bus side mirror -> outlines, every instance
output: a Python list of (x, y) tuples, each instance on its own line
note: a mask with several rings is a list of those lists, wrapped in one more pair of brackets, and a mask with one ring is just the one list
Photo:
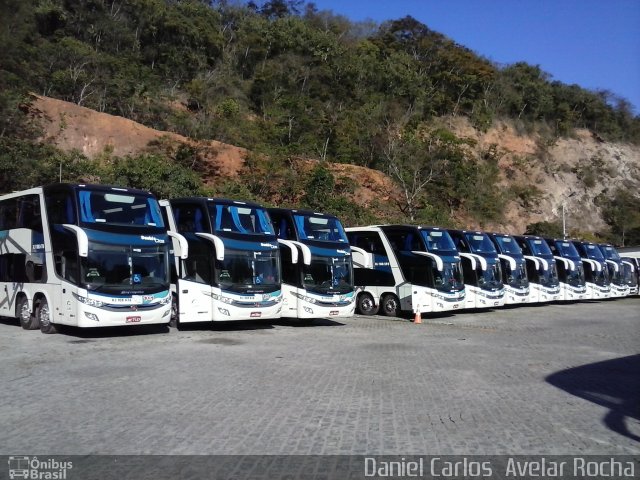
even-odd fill
[(79, 256), (84, 257), (88, 257), (88, 237), (85, 231), (81, 228), (75, 225), (66, 224), (61, 225), (66, 229), (74, 233), (76, 237), (78, 245), (78, 252)]
[(175, 256), (181, 259), (185, 259), (188, 258), (188, 243), (185, 237), (178, 233), (171, 231), (167, 231), (168, 236), (172, 239), (175, 253)]
[(351, 246), (352, 261), (355, 268), (363, 268), (372, 269), (374, 265), (373, 258), (373, 254), (368, 252), (361, 248), (357, 247)]

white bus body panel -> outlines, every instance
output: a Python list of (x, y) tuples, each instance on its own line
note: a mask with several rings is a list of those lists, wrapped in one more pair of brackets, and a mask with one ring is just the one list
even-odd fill
[(577, 301), (589, 299), (589, 294), (586, 285), (579, 287), (574, 286), (561, 282), (560, 283), (560, 300), (565, 301)]
[[(5, 282), (1, 288), (0, 305), (0, 315), (17, 318), (16, 305), (18, 295), (25, 295), (30, 311), (34, 312), (35, 298), (44, 297), (49, 305), (52, 323), (80, 327), (105, 327), (122, 326), (136, 324), (168, 324), (170, 317), (170, 302), (171, 296), (168, 291), (153, 295), (135, 295), (130, 299), (95, 294), (66, 282), (59, 284), (50, 283), (28, 284), (11, 283)], [(83, 303), (78, 298), (85, 299)]]
[(530, 303), (543, 303), (555, 301), (562, 300), (562, 296), (561, 292), (560, 285), (553, 287), (548, 287), (538, 284), (534, 282), (530, 282)]
[[(171, 308), (171, 295), (169, 291), (146, 295), (134, 295), (128, 299), (93, 294), (84, 289), (73, 287), (63, 288), (64, 302), (62, 309), (77, 315), (76, 322), (67, 324), (83, 327), (96, 327), (119, 326), (135, 324), (169, 324)], [(94, 306), (76, 300), (76, 296), (86, 299), (90, 302), (94, 302)], [(96, 302), (103, 302), (105, 306), (95, 306)], [(78, 306), (74, 312), (72, 307), (74, 303)], [(65, 323), (64, 319), (56, 323)], [(54, 318), (59, 318), (55, 314)]]
[(619, 285), (612, 283), (610, 285), (610, 297), (615, 298), (620, 298), (625, 297), (629, 295), (629, 286), (627, 285)]
[[(310, 292), (302, 288), (295, 287), (291, 285), (282, 283), (283, 298), (282, 317), (306, 319), (319, 318), (350, 317), (354, 316), (356, 303), (355, 302), (356, 294), (354, 291), (344, 294), (323, 295)], [(337, 303), (341, 305), (329, 305), (329, 304)]]
[(510, 286), (505, 283), (505, 288), (504, 305), (512, 305), (525, 304), (530, 302), (530, 287), (524, 287), (518, 288)]
[(610, 298), (611, 295), (610, 290), (610, 286), (601, 286), (587, 281), (586, 285), (587, 291), (587, 295), (589, 299), (600, 300)]
[(466, 295), (466, 300), (465, 304), (467, 309), (478, 309), (500, 307), (505, 305), (505, 288), (501, 289), (495, 292), (489, 292), (478, 287), (469, 284), (465, 285)]
[(421, 313), (440, 312), (464, 309), (466, 304), (465, 290), (453, 293), (442, 292), (432, 288), (415, 285), (409, 285), (412, 291), (409, 308), (406, 310), (411, 310), (415, 313)]
[[(239, 294), (223, 291), (219, 288), (202, 283), (183, 279), (178, 279), (179, 297), (179, 315), (180, 323), (231, 321), (266, 319), (280, 319), (282, 307), (282, 295), (280, 291), (270, 293), (244, 294)], [(261, 305), (264, 301), (274, 304), (266, 306)]]

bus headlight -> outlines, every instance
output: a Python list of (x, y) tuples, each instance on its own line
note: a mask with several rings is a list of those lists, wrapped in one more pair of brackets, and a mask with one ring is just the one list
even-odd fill
[(168, 295), (160, 300), (160, 304), (162, 305), (166, 305), (170, 303), (171, 301), (171, 295)]
[(95, 307), (101, 307), (106, 304), (105, 303), (105, 302), (98, 300), (86, 297), (81, 296), (75, 293), (71, 294), (80, 302), (88, 306)]
[(85, 316), (91, 320), (94, 321), (99, 322), (98, 316), (94, 314), (89, 312), (85, 312)]
[(312, 304), (316, 304), (319, 302), (314, 298), (306, 296), (296, 293), (293, 295), (299, 299)]
[(225, 303), (230, 305), (233, 304), (234, 300), (228, 297), (211, 293), (211, 297), (215, 300)]

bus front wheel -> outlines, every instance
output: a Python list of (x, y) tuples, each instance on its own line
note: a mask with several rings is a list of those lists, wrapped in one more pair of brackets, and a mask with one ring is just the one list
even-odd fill
[(51, 322), (51, 312), (47, 300), (43, 297), (39, 302), (36, 308), (36, 317), (39, 324), (41, 332), (45, 334), (52, 334), (57, 333), (57, 329), (56, 325)]
[(20, 321), (21, 327), (26, 330), (33, 330), (39, 327), (36, 317), (32, 314), (30, 308), (29, 310), (28, 302), (26, 297), (21, 297), (18, 301), (16, 308), (16, 313)]
[(394, 294), (389, 294), (382, 297), (381, 301), (382, 313), (386, 316), (398, 316), (400, 313), (400, 304), (398, 299)]
[(357, 302), (357, 307), (358, 313), (364, 315), (368, 315), (372, 316), (377, 314), (379, 309), (379, 305), (376, 305), (372, 295), (368, 293), (363, 293), (359, 295)]

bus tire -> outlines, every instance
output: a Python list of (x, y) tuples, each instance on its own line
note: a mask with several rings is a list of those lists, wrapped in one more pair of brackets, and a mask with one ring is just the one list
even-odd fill
[(172, 294), (169, 327), (174, 328), (179, 328), (179, 308), (177, 295)]
[(26, 330), (33, 330), (39, 328), (36, 317), (32, 313), (28, 306), (28, 302), (26, 297), (22, 296), (18, 301), (16, 307), (16, 315), (19, 319), (21, 327)]
[(380, 304), (382, 311), (383, 315), (391, 317), (395, 317), (399, 316), (400, 312), (400, 304), (399, 300), (397, 296), (393, 294), (387, 294), (382, 297)]
[(357, 307), (358, 314), (372, 316), (377, 314), (379, 310), (379, 305), (380, 304), (376, 305), (372, 295), (368, 293), (362, 293), (358, 296), (356, 308)]
[(54, 334), (58, 332), (56, 325), (51, 322), (51, 312), (46, 298), (41, 298), (38, 303), (36, 310), (36, 318), (40, 326), (41, 332), (45, 334)]

